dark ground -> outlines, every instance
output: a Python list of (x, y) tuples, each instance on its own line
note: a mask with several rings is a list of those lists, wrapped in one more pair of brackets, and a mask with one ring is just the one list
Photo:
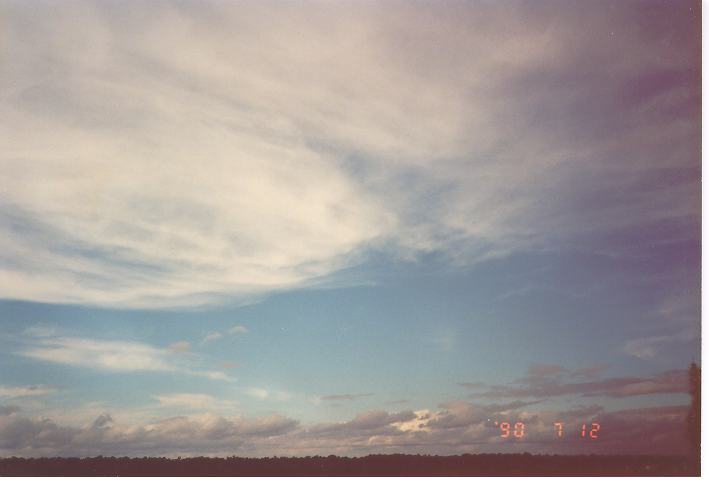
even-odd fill
[(115, 458), (111, 457), (79, 458), (0, 458), (0, 476), (699, 476), (699, 467), (690, 456), (613, 456), (591, 455), (576, 456), (515, 454), (488, 454), (449, 456), (401, 455), (374, 455), (358, 458), (337, 457), (275, 458), (188, 458), (178, 459), (156, 458)]

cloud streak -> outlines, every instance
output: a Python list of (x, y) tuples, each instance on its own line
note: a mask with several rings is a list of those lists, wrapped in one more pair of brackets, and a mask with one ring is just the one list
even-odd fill
[(106, 372), (173, 372), (203, 377), (214, 380), (231, 380), (228, 376), (220, 371), (198, 370), (186, 367), (182, 364), (174, 360), (174, 351), (170, 350), (160, 349), (144, 343), (129, 341), (66, 337), (38, 338), (16, 354), (29, 358), (42, 361), (91, 369)]
[(55, 388), (42, 385), (37, 385), (35, 386), (17, 386), (13, 387), (7, 386), (0, 386), (0, 398), (7, 399), (14, 399), (40, 396), (50, 394), (56, 392)]
[(186, 353), (190, 351), (191, 346), (190, 342), (184, 341), (178, 341), (170, 344), (168, 347), (169, 350), (176, 353)]
[(255, 387), (249, 387), (244, 390), (245, 394), (257, 399), (262, 400), (272, 399), (279, 401), (287, 401), (291, 399), (291, 394), (285, 391), (271, 390), (263, 388)]
[(361, 394), (337, 394), (320, 396), (318, 399), (324, 401), (351, 401), (362, 398), (372, 396), (372, 393), (363, 393)]
[(689, 384), (686, 370), (673, 370), (660, 373), (650, 377), (626, 377), (586, 380), (589, 373), (596, 374), (597, 368), (586, 368), (575, 371), (569, 371), (559, 366), (549, 366), (537, 365), (530, 368), (526, 376), (513, 384), (505, 385), (486, 385), (478, 383), (460, 383), (459, 385), (476, 391), (470, 396), (493, 398), (542, 398), (569, 395), (576, 395), (584, 397), (602, 397), (621, 398), (644, 395), (659, 394), (688, 393)]
[(159, 407), (172, 408), (207, 410), (213, 411), (218, 410), (224, 412), (233, 411), (237, 406), (237, 402), (226, 400), (221, 400), (207, 394), (195, 393), (172, 393), (168, 394), (161, 394), (153, 396), (159, 403)]
[(204, 337), (201, 342), (201, 345), (206, 345), (207, 343), (215, 341), (220, 339), (223, 337), (222, 333), (215, 331), (216, 332), (211, 332)]

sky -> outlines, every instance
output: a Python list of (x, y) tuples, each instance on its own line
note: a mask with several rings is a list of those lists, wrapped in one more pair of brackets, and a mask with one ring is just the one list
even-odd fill
[[(696, 2), (674, 1), (264, 1), (0, 1), (0, 456), (251, 456), (364, 455), (372, 453), (676, 453), (688, 450), (685, 421), (689, 402), (687, 368), (700, 360), (701, 95), (700, 12)], [(501, 423), (524, 424), (507, 438)]]

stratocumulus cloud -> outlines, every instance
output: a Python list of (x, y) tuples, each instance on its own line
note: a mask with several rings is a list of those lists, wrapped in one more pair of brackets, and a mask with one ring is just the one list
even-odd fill
[[(225, 416), (209, 413), (165, 418), (138, 425), (118, 422), (105, 413), (81, 426), (60, 424), (51, 419), (26, 416), (16, 407), (0, 413), (0, 453), (21, 456), (86, 456), (99, 454), (119, 456), (233, 455), (248, 456), (278, 455), (285, 456), (327, 455), (335, 451), (340, 455), (358, 456), (374, 453), (408, 452), (434, 452), (440, 454), (455, 454), (474, 452), (528, 451), (558, 453), (582, 453), (588, 451), (589, 441), (572, 437), (563, 442), (554, 439), (554, 422), (563, 420), (568, 431), (579, 427), (584, 423), (602, 422), (603, 439), (592, 443), (594, 453), (645, 453), (680, 452), (688, 448), (683, 425), (687, 410), (684, 406), (662, 407), (606, 412), (600, 407), (579, 408), (563, 412), (542, 411), (528, 412), (516, 410), (519, 406), (481, 407), (468, 402), (455, 401), (442, 404), (440, 411), (401, 412), (367, 411), (346, 422), (304, 425), (280, 415), (260, 417)], [(500, 430), (488, 423), (492, 417), (513, 422), (525, 421), (527, 436), (536, 434), (535, 439), (507, 440), (500, 437)], [(641, 439), (649, 434), (658, 438), (651, 440)]]

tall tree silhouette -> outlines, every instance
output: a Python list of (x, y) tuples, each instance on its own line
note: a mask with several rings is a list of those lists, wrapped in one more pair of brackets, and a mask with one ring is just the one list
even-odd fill
[(693, 362), (689, 368), (689, 392), (691, 396), (691, 402), (687, 418), (688, 432), (693, 453), (698, 467), (701, 455), (701, 369)]

